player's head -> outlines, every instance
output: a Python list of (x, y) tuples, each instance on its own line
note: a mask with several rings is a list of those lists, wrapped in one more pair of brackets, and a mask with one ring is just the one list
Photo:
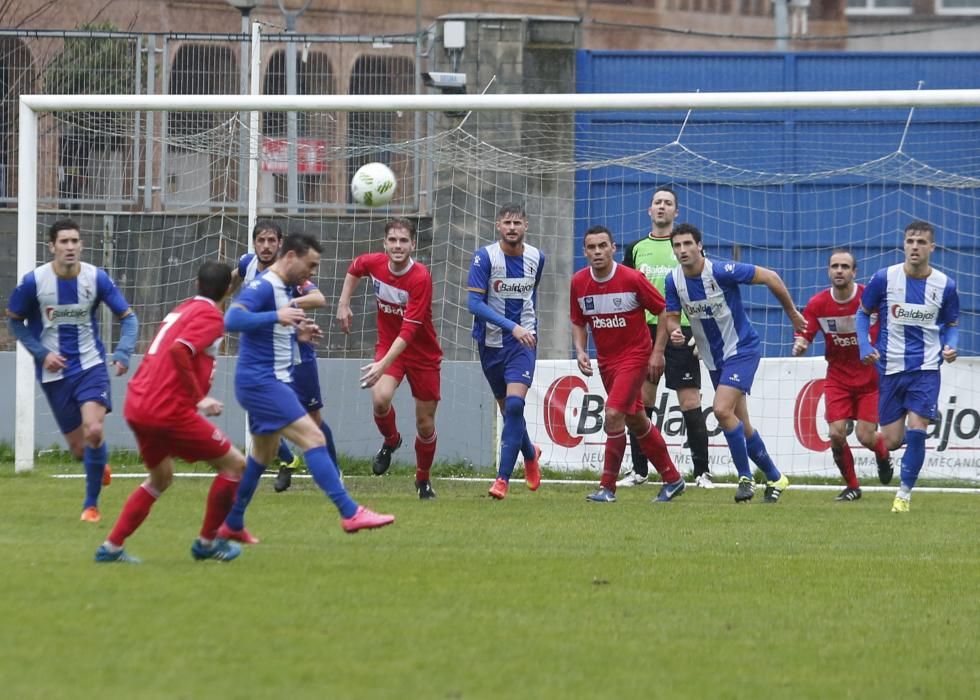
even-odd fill
[(280, 256), (275, 265), (280, 276), (287, 285), (299, 285), (304, 283), (312, 277), (319, 263), (322, 250), (322, 246), (313, 236), (303, 233), (291, 233), (284, 238), (281, 248)]
[(928, 265), (930, 255), (935, 250), (935, 229), (930, 223), (919, 220), (910, 222), (905, 228), (903, 246), (907, 263), (914, 265)]
[(283, 233), (281, 227), (273, 221), (268, 219), (262, 219), (257, 221), (252, 233), (253, 242), (256, 256), (261, 264), (266, 268), (273, 263), (278, 255), (283, 239)]
[(672, 227), (679, 210), (678, 198), (674, 190), (669, 186), (661, 186), (654, 191), (648, 211), (654, 230), (669, 231)]
[(584, 254), (592, 270), (601, 277), (607, 275), (613, 264), (613, 258), (616, 248), (612, 233), (607, 227), (600, 225), (595, 225), (586, 230), (583, 239)]
[(48, 234), (49, 240), (49, 250), (53, 257), (55, 263), (58, 267), (75, 265), (79, 263), (82, 249), (82, 244), (79, 226), (74, 220), (65, 218), (56, 221), (50, 226)]
[(219, 303), (225, 296), (230, 286), (232, 270), (228, 265), (214, 261), (207, 261), (200, 266), (197, 279), (198, 294)]
[(833, 287), (840, 289), (849, 289), (854, 281), (857, 269), (856, 259), (852, 253), (847, 248), (837, 248), (832, 251), (828, 264), (828, 275)]
[(415, 226), (409, 219), (398, 218), (387, 221), (385, 227), (384, 250), (395, 269), (400, 269), (407, 265), (416, 247), (416, 231)]
[(702, 235), (699, 229), (690, 223), (683, 223), (674, 227), (670, 235), (672, 248), (676, 259), (683, 268), (698, 265), (703, 258), (703, 250)]
[(516, 202), (510, 202), (500, 207), (496, 218), (495, 225), (501, 240), (511, 246), (522, 246), (528, 228), (528, 218), (524, 205)]

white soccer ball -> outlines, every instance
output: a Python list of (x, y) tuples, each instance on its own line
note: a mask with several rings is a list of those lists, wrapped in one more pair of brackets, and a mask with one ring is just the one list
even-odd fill
[(354, 201), (360, 204), (370, 207), (379, 207), (388, 204), (393, 197), (396, 189), (396, 177), (390, 168), (381, 162), (372, 162), (361, 166), (354, 175), (351, 182), (351, 190)]

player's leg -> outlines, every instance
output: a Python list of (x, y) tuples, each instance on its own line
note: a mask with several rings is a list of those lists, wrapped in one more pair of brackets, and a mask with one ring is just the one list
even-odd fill
[(516, 464), (517, 457), (528, 440), (524, 412), (527, 393), (533, 380), (536, 356), (533, 350), (520, 346), (505, 351), (503, 374), (505, 385), (505, 393), (503, 399), (503, 425), (501, 435), (500, 457), (498, 465), (498, 478), (509, 482)]
[(925, 460), (925, 444), (930, 424), (938, 418), (937, 408), (940, 385), (940, 374), (938, 370), (920, 370), (914, 372), (902, 373), (908, 375), (904, 380), (906, 391), (904, 406), (907, 410), (907, 421), (905, 433), (905, 451), (902, 458), (900, 474), (901, 480), (896, 500), (904, 501), (899, 510), (903, 512), (908, 510), (909, 499)]
[(383, 439), (382, 445), (374, 459), (372, 467), (374, 475), (382, 475), (387, 472), (390, 467), (392, 453), (402, 445), (402, 439), (396, 424), (396, 412), (391, 402), (404, 374), (400, 371), (398, 376), (386, 373), (377, 381), (371, 389), (374, 421)]
[(352, 533), (362, 529), (381, 527), (394, 523), (394, 516), (376, 513), (353, 501), (345, 489), (336, 466), (331, 459), (325, 445), (325, 437), (320, 429), (306, 413), (282, 429), (285, 437), (304, 450), (304, 457), (311, 475), (317, 484), (334, 504), (342, 518), (341, 525), (345, 531)]
[(416, 418), (416, 438), (415, 442), (416, 468), (415, 487), (419, 498), (423, 500), (433, 499), (437, 496), (431, 486), (430, 473), (437, 446), (437, 436), (435, 426), (435, 415), (441, 395), (441, 380), (440, 367), (437, 365), (432, 367), (408, 369), (407, 375), (412, 394), (415, 400)]
[[(615, 493), (617, 485), (617, 478), (620, 471), (627, 446), (626, 416), (621, 409), (607, 400), (604, 412), (603, 428), (606, 436), (603, 459), (603, 467), (598, 490), (586, 496), (587, 500), (595, 502), (615, 502)], [(613, 381), (607, 389), (607, 394), (612, 394)]]
[(92, 401), (85, 401), (80, 407), (84, 447), (83, 452), (83, 463), (86, 475), (86, 489), (85, 508), (97, 508), (108, 456), (108, 447), (104, 438), (104, 424), (106, 412), (106, 406), (100, 402)]
[(331, 429), (328, 424), (322, 416), (320, 407), (308, 411), (309, 416), (320, 429), (324, 436), (327, 450), (332, 460), (337, 466), (342, 476), (342, 470), (340, 470), (339, 458), (336, 449), (335, 440)]
[[(633, 430), (628, 430), (628, 438), (631, 455), (632, 467), (617, 483), (617, 487), (623, 487), (628, 488), (646, 483), (649, 477), (649, 463), (637, 437)], [(656, 401), (658, 385), (645, 380), (642, 389), (642, 399), (644, 406), (644, 412), (648, 419), (652, 418)]]
[(704, 412), (701, 406), (701, 365), (699, 357), (690, 342), (693, 336), (690, 327), (684, 326), (682, 330), (686, 342), (679, 347), (669, 343), (665, 351), (665, 383), (667, 388), (675, 391), (685, 424), (688, 447), (692, 456), (693, 474), (697, 485), (706, 488), (712, 488), (708, 449), (708, 434)]
[(686, 486), (682, 476), (673, 463), (662, 435), (659, 430), (646, 415), (641, 408), (626, 416), (626, 425), (630, 434), (635, 435), (640, 446), (649, 462), (653, 464), (661, 478), (663, 484), (655, 500), (661, 502), (667, 502), (680, 495), (684, 490)]
[(860, 484), (856, 475), (853, 454), (847, 440), (847, 431), (848, 423), (847, 418), (828, 422), (828, 430), (831, 449), (833, 459), (845, 483), (845, 488), (834, 499), (843, 502), (858, 500), (861, 496)]
[(893, 476), (893, 468), (891, 459), (884, 435), (876, 429), (879, 422), (879, 413), (878, 409), (879, 397), (878, 384), (876, 380), (872, 387), (859, 393), (856, 397), (856, 435), (861, 444), (874, 452), (879, 479), (882, 484), (889, 484)]
[(245, 457), (228, 440), (226, 453), (206, 460), (218, 471), (212, 483), (206, 501), (205, 511), (200, 532), (191, 547), (191, 556), (197, 560), (211, 559), (221, 561), (230, 561), (241, 554), (240, 546), (218, 536), (220, 528), (232, 509), (246, 464)]

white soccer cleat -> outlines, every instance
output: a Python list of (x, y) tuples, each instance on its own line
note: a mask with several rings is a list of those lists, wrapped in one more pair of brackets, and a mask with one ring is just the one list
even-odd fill
[(631, 470), (627, 473), (625, 477), (616, 483), (617, 487), (629, 488), (642, 485), (648, 481), (648, 476), (640, 475)]

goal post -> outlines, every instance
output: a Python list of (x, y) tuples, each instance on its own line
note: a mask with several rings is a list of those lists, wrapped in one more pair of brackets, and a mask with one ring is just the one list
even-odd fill
[[(424, 95), (26, 95), (21, 97), (17, 278), (37, 265), (44, 184), (51, 181), (51, 147), (40, 144), (64, 113), (208, 113), (221, 116), (187, 136), (157, 135), (155, 149), (181, 149), (203, 199), (193, 206), (189, 195), (172, 198), (181, 208), (119, 213), (132, 221), (127, 233), (141, 240), (119, 248), (119, 268), (109, 274), (126, 276), (126, 293), (142, 322), (140, 353), (166, 308), (191, 291), (191, 274), (203, 257), (219, 255), (229, 262), (245, 251), (254, 216), (274, 218), (288, 230), (312, 232), (326, 244), (318, 281), (328, 299), (336, 298), (352, 256), (379, 248), (381, 227), (388, 216), (409, 216), (420, 223), (419, 258), (434, 272), (434, 317), (447, 359), (438, 422), (449, 461), (489, 464), (494, 458), (492, 420), (496, 410), (475, 361), (464, 290), (472, 251), (495, 240), (493, 217), (497, 206), (511, 200), (527, 202), (531, 221), (529, 240), (548, 256), (539, 302), (541, 322), (538, 377), (529, 402), (528, 424), (534, 438), (550, 443), (544, 461), (559, 469), (594, 468), (596, 455), (582, 449), (602, 427), (596, 417), (602, 390), (569, 379), (568, 280), (582, 262), (578, 237), (593, 222), (611, 227), (620, 249), (650, 229), (646, 209), (656, 184), (676, 185), (683, 219), (700, 225), (712, 255), (736, 257), (780, 271), (800, 308), (815, 291), (831, 245), (858, 248), (863, 276), (895, 260), (900, 220), (937, 218), (939, 245), (955, 251), (980, 251), (980, 233), (966, 221), (980, 213), (980, 90), (937, 90), (716, 93)], [(772, 369), (765, 391), (754, 394), (749, 406), (784, 433), (785, 452), (803, 474), (828, 475), (828, 455), (802, 443), (809, 418), (767, 414), (817, 411), (813, 396), (801, 397), (799, 384), (813, 381), (823, 362), (814, 346), (807, 360), (789, 360), (778, 303), (754, 289), (744, 293)], [(259, 114), (293, 111), (332, 121), (336, 142), (302, 141), (292, 151), (309, 160), (302, 184), (305, 200), (297, 210), (277, 198), (274, 170), (262, 171), (271, 185), (247, 212), (221, 191), (235, 178), (239, 144), (261, 138)], [(355, 301), (359, 328), (351, 338), (329, 328), (319, 356), (334, 363), (338, 391), (341, 450), (361, 455), (377, 450), (367, 397), (356, 391), (356, 362), (374, 352), (373, 309), (363, 284)], [(17, 471), (32, 468), (35, 451), (35, 385), (32, 358), (17, 348), (15, 451)], [(349, 176), (356, 165), (371, 160), (387, 160), (400, 180), (393, 205), (376, 211), (356, 206), (348, 199)], [(955, 395), (943, 427), (956, 450), (980, 431), (980, 365), (959, 364), (956, 378), (967, 377), (971, 407)], [(974, 350), (979, 270), (957, 257), (951, 275), (961, 274), (966, 321), (963, 334)], [(675, 422), (673, 393), (664, 391), (658, 417), (675, 457), (685, 453), (682, 423)], [(980, 451), (964, 448), (966, 468), (926, 470), (924, 475), (980, 479)], [(901, 120), (850, 122), (849, 114), (903, 110)], [(398, 129), (403, 112), (426, 114), (424, 134)], [(474, 416), (480, 424), (461, 437), (459, 422)], [(774, 114), (762, 133), (750, 114)], [(886, 134), (891, 145), (882, 151), (868, 134)], [(919, 158), (917, 147), (936, 139), (930, 158)], [(904, 116), (921, 109), (928, 116), (922, 123)], [(799, 134), (771, 144), (769, 133), (782, 137), (796, 129)], [(317, 319), (322, 327), (331, 324), (330, 308)], [(114, 397), (115, 413), (121, 414), (123, 396)], [(809, 368), (787, 378), (785, 368)], [(45, 114), (54, 120), (43, 129), (38, 126)], [(945, 271), (952, 258), (936, 262)]]

